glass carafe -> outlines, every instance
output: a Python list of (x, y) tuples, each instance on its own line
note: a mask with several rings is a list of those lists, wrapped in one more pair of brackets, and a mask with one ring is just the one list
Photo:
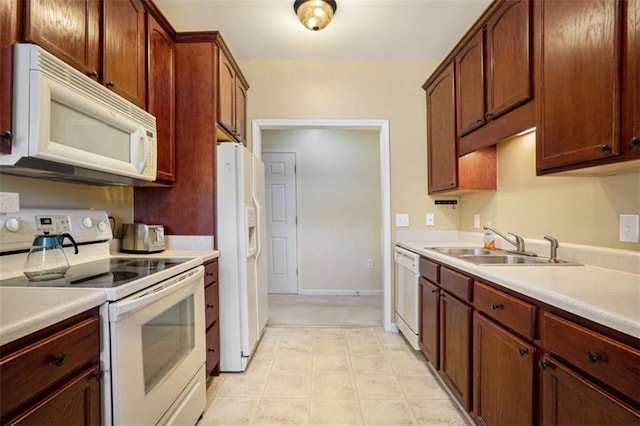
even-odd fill
[(45, 234), (36, 236), (33, 243), (24, 265), (24, 273), (30, 280), (37, 281), (51, 280), (62, 278), (70, 267), (62, 245), (64, 238), (69, 239), (73, 245), (75, 254), (78, 254), (78, 248), (75, 240), (67, 233), (56, 235), (51, 235), (47, 232), (43, 232)]

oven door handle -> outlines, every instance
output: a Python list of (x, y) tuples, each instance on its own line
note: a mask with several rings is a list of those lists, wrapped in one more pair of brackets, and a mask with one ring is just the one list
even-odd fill
[(113, 303), (109, 305), (109, 315), (110, 321), (114, 322), (118, 321), (121, 316), (149, 305), (171, 294), (191, 285), (200, 278), (204, 277), (204, 268), (200, 265), (195, 272), (184, 274), (150, 289), (143, 294), (139, 296), (124, 300), (120, 302)]

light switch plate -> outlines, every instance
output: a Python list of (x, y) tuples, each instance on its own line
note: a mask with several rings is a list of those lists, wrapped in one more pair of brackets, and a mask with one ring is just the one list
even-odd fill
[(473, 225), (475, 229), (479, 229), (480, 227), (480, 215), (479, 213), (475, 213), (473, 216)]
[(19, 197), (19, 193), (0, 192), (0, 213), (12, 213), (19, 212), (20, 208)]
[(409, 227), (409, 214), (396, 214), (396, 227)]
[(619, 220), (619, 238), (620, 242), (633, 242), (637, 243), (639, 240), (639, 233), (640, 215), (620, 215)]
[(435, 226), (435, 217), (433, 213), (427, 213), (426, 216), (426, 225), (429, 226)]

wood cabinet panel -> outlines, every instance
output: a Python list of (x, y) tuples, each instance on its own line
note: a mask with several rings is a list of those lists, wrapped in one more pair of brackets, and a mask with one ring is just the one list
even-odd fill
[(484, 35), (483, 31), (479, 31), (462, 49), (456, 57), (455, 64), (455, 82), (457, 135), (461, 136), (472, 131), (481, 126), (485, 123), (485, 112), (486, 108), (485, 104), (484, 53)]
[(100, 382), (96, 377), (101, 370), (97, 363), (41, 400), (35, 405), (18, 417), (2, 424), (13, 425), (101, 425), (101, 389)]
[(25, 18), (24, 39), (39, 45), (87, 75), (97, 79), (101, 68), (100, 40), (101, 2), (94, 0), (27, 0), (24, 4), (25, 9), (24, 14)]
[(640, 350), (625, 345), (607, 337), (550, 313), (544, 311), (541, 328), (542, 344), (545, 349), (558, 356), (590, 375), (606, 383), (637, 401), (640, 401), (640, 389), (638, 385), (640, 378)]
[(171, 38), (158, 22), (149, 13), (147, 24), (148, 70), (147, 111), (156, 117), (157, 135), (157, 180), (171, 182), (175, 182), (175, 51), (174, 44)]
[(538, 108), (537, 139), (537, 164), (538, 172), (565, 166), (575, 167), (580, 163), (609, 158), (620, 154), (620, 68), (621, 0), (611, 1), (589, 1), (573, 2), (553, 1), (535, 2), (538, 44), (537, 51), (537, 74), (540, 81), (537, 97)]
[(206, 339), (207, 348), (206, 359), (206, 369), (207, 377), (213, 375), (215, 376), (219, 375), (220, 369), (219, 365), (220, 359), (220, 340), (219, 321), (217, 321), (207, 330)]
[(213, 260), (204, 264), (205, 270), (205, 287), (218, 281), (219, 265), (217, 260)]
[(211, 326), (219, 317), (219, 288), (217, 282), (210, 285), (205, 288), (205, 322), (207, 328)]
[(145, 10), (140, 0), (104, 0), (104, 57), (103, 62), (104, 84), (120, 95), (142, 108), (145, 108), (146, 94), (146, 45)]
[(623, 122), (621, 142), (621, 150), (623, 155), (635, 158), (640, 156), (640, 0), (628, 0), (625, 4), (627, 8), (626, 15), (626, 32), (623, 68)]
[(419, 332), (419, 345), (422, 352), (436, 370), (439, 368), (439, 295), (440, 289), (428, 281), (421, 277), (419, 280), (420, 291), (419, 296), (420, 317)]
[(234, 127), (236, 132), (236, 137), (238, 141), (242, 142), (246, 141), (246, 105), (247, 93), (240, 80), (236, 78), (235, 106), (235, 123)]
[(235, 72), (232, 65), (223, 52), (219, 50), (218, 83), (218, 124), (222, 125), (230, 134), (234, 135), (235, 125), (235, 99), (236, 91)]
[(6, 390), (10, 388), (11, 392), (3, 392), (2, 398), (1, 415), (3, 416), (28, 401), (31, 396), (43, 391), (92, 359), (98, 360), (100, 343), (99, 317), (92, 317), (59, 332), (47, 338), (36, 342), (20, 350), (0, 358), (0, 389)]
[(534, 330), (536, 307), (533, 305), (511, 296), (501, 291), (476, 281), (474, 284), (474, 306), (490, 317), (518, 333), (532, 340), (534, 339)]
[(451, 391), (468, 412), (471, 408), (471, 330), (472, 308), (445, 292), (440, 292), (440, 368), (439, 372)]
[(0, 2), (0, 93), (3, 93), (0, 97), (0, 154), (11, 154), (12, 146), (13, 125), (12, 120), (13, 98), (13, 82), (12, 78), (13, 70), (13, 44), (19, 40), (19, 5), (18, 0), (6, 0)]
[(546, 355), (541, 359), (542, 374), (541, 391), (542, 397), (541, 404), (541, 424), (546, 425), (636, 425), (640, 423), (640, 413), (599, 388), (551, 357)]
[(473, 281), (470, 277), (452, 270), (445, 267), (441, 267), (440, 276), (440, 281), (439, 283), (442, 288), (468, 302), (472, 301), (472, 293), (473, 289), (472, 285)]
[(487, 54), (486, 75), (486, 88), (487, 114), (490, 119), (494, 119), (533, 98), (532, 77), (531, 4), (529, 0), (506, 0), (490, 18), (486, 26), (486, 48)]
[(456, 143), (457, 138), (455, 112), (454, 67), (451, 63), (426, 90), (427, 114), (427, 153), (428, 175), (428, 193), (456, 188), (458, 183)]
[(419, 267), (420, 275), (425, 278), (429, 280), (433, 283), (439, 283), (440, 279), (440, 265), (427, 259), (421, 256), (419, 262)]
[(474, 320), (473, 391), (473, 414), (481, 424), (494, 425), (533, 425), (534, 413), (534, 388), (535, 348), (484, 317), (478, 313), (474, 313)]

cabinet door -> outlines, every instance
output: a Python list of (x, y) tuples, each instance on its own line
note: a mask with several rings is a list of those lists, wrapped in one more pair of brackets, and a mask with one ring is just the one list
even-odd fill
[(24, 5), (25, 9), (24, 14), (25, 18), (24, 37), (26, 41), (36, 43), (79, 70), (97, 79), (100, 68), (100, 34), (101, 2), (94, 0), (27, 0)]
[(522, 425), (533, 424), (534, 377), (535, 361), (535, 348), (477, 313), (474, 316), (473, 394), (473, 415), (482, 422), (489, 425)]
[(100, 370), (98, 364), (96, 364), (57, 389), (51, 394), (46, 396), (16, 418), (6, 423), (8, 425), (99, 425), (101, 421), (101, 387), (97, 376)]
[(13, 43), (18, 42), (18, 0), (5, 0), (0, 2), (0, 93), (3, 93), (0, 97), (0, 154), (10, 154), (12, 149), (12, 124), (13, 86), (12, 82), (13, 68)]
[(542, 377), (541, 387), (542, 399), (540, 404), (541, 410), (541, 424), (546, 425), (638, 425), (640, 421), (640, 413), (607, 393), (560, 363), (548, 356), (544, 356), (541, 361)]
[(531, 27), (531, 5), (529, 0), (506, 0), (487, 22), (486, 31), (486, 46), (487, 56), (486, 77), (487, 115), (489, 119), (494, 119), (532, 98)]
[(439, 191), (455, 188), (457, 184), (457, 178), (456, 129), (454, 97), (454, 65), (450, 64), (441, 74), (427, 89), (426, 95), (427, 109), (427, 136), (428, 190), (429, 194)]
[(142, 108), (145, 108), (146, 76), (145, 11), (142, 4), (139, 0), (104, 0), (104, 38), (103, 83), (120, 95)]
[(206, 344), (207, 348), (206, 359), (206, 369), (207, 377), (212, 375), (216, 376), (219, 375), (220, 349), (220, 342), (219, 321), (217, 321), (206, 331)]
[(247, 94), (245, 89), (242, 85), (238, 78), (236, 80), (235, 103), (235, 134), (238, 141), (244, 143), (246, 140), (246, 102)]
[(443, 379), (447, 383), (449, 388), (467, 411), (471, 410), (470, 384), (471, 348), (471, 330), (472, 308), (444, 291), (440, 295), (440, 373)]
[(484, 47), (483, 32), (481, 29), (465, 46), (456, 57), (455, 61), (456, 95), (456, 108), (457, 132), (458, 136), (462, 136), (481, 126), (485, 123), (484, 66)]
[(436, 370), (439, 368), (439, 355), (438, 351), (439, 347), (438, 343), (439, 335), (439, 288), (421, 277), (419, 281), (420, 285), (419, 303), (420, 311), (419, 344), (422, 352), (431, 363)]
[(538, 100), (537, 153), (537, 167), (539, 171), (564, 166), (570, 167), (580, 163), (607, 158), (618, 155), (620, 151), (620, 46), (621, 0), (605, 1), (588, 0), (576, 2), (556, 1), (535, 2), (537, 22), (536, 32), (539, 36), (538, 77), (540, 81), (540, 95)]
[(173, 42), (169, 36), (151, 15), (148, 15), (148, 52), (149, 63), (148, 86), (148, 111), (156, 117), (157, 133), (157, 179), (171, 182), (175, 181), (175, 52)]
[(627, 28), (624, 64), (623, 101), (623, 129), (621, 141), (623, 154), (635, 157), (640, 156), (640, 0), (629, 0), (626, 2), (627, 8)]
[(219, 80), (218, 101), (218, 123), (224, 127), (233, 136), (235, 132), (235, 96), (236, 92), (235, 73), (232, 65), (222, 51), (219, 52), (219, 71), (218, 76)]

